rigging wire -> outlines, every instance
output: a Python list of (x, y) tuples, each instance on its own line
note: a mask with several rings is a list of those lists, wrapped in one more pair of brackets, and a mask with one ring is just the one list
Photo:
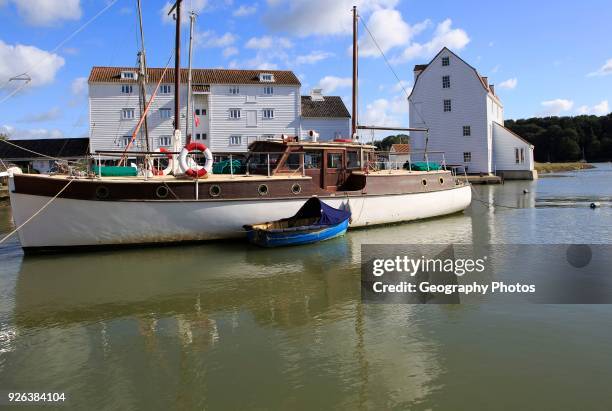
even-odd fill
[[(109, 3), (91, 18), (65, 38), (42, 59), (37, 62), (27, 69), (22, 75), (29, 73), (41, 64), (50, 58), (54, 56), (57, 51), (92, 23), (115, 4), (120, 0), (111, 0)], [(22, 85), (12, 92), (0, 100), (0, 104), (4, 102), (16, 94), (20, 90), (25, 87)], [(4, 89), (10, 82), (10, 78), (1, 88), (0, 89)]]
[(400, 86), (408, 99), (409, 94), (403, 84), (396, 72), (393, 68), (386, 56), (373, 35), (366, 24), (364, 20), (359, 15), (359, 19), (377, 48), (384, 60), (387, 65), (397, 80)]

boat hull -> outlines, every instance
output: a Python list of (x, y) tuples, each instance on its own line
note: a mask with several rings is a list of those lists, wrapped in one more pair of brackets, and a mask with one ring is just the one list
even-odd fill
[(270, 232), (266, 230), (251, 230), (247, 231), (247, 239), (252, 243), (264, 247), (274, 247), (291, 246), (309, 244), (332, 239), (345, 234), (349, 225), (349, 219), (332, 226), (322, 227), (312, 230), (307, 231), (281, 232)]
[[(24, 249), (51, 249), (80, 246), (114, 246), (130, 244), (169, 243), (174, 242), (216, 240), (245, 237), (243, 226), (263, 221), (274, 221), (296, 213), (304, 202), (304, 198), (282, 198), (206, 201), (102, 201), (73, 199), (59, 197), (54, 200), (37, 216), (20, 229), (19, 238)], [(332, 207), (349, 209), (352, 214), (351, 228), (393, 223), (435, 217), (459, 212), (467, 208), (471, 201), (471, 189), (469, 184), (446, 190), (406, 194), (319, 197)], [(14, 221), (17, 226), (23, 223), (47, 203), (51, 197), (11, 192), (10, 196)]]

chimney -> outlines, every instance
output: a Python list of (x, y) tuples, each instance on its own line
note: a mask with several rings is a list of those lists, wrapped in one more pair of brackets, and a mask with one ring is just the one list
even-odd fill
[(416, 83), (416, 79), (421, 72), (427, 67), (427, 65), (421, 64), (417, 65), (415, 65), (413, 71), (414, 76), (414, 80)]
[(492, 83), (489, 87), (491, 91), (492, 94), (495, 95), (495, 87)]
[(322, 89), (320, 88), (315, 88), (311, 90), (311, 101), (324, 101), (324, 98), (322, 94)]
[(488, 81), (488, 77), (483, 76), (481, 77), (487, 88), (489, 87)]

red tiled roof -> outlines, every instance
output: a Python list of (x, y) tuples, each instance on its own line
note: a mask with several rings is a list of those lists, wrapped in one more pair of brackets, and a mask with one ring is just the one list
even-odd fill
[[(192, 84), (262, 84), (301, 85), (300, 81), (292, 71), (268, 70), (246, 70), (224, 69), (192, 69)], [(103, 82), (101, 83), (132, 83), (137, 80), (132, 79), (121, 79), (121, 71), (138, 71), (133, 67), (104, 67), (94, 66), (91, 71), (88, 81), (91, 83)], [(154, 83), (158, 82), (163, 72), (163, 68), (147, 68), (148, 81)], [(271, 83), (267, 82), (261, 82), (258, 76), (262, 73), (266, 73), (273, 74), (275, 81)], [(174, 69), (168, 68), (164, 77), (163, 82), (170, 83), (174, 81)], [(181, 69), (181, 83), (187, 83), (188, 69)]]
[(399, 153), (410, 153), (410, 144), (392, 144), (391, 149), (392, 152)]

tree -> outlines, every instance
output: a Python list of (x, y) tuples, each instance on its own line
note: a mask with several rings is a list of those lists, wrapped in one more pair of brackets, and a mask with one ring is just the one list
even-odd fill
[(7, 140), (9, 139), (9, 135), (5, 133), (0, 133), (0, 140)]
[(375, 141), (374, 144), (378, 150), (383, 151), (389, 151), (393, 144), (410, 144), (410, 136), (403, 134), (395, 135), (385, 137), (382, 141)]

